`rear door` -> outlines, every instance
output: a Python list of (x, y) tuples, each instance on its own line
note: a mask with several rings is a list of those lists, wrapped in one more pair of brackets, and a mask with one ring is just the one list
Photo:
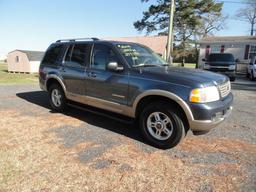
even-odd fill
[[(128, 75), (124, 65), (121, 60), (120, 56), (117, 51), (109, 45), (103, 44), (96, 43), (98, 44), (94, 44), (91, 56), (91, 61), (90, 66), (87, 71), (86, 78), (86, 86), (87, 88), (86, 93), (88, 101), (88, 104), (99, 107), (116, 112), (122, 112), (122, 105), (127, 105), (128, 85)], [(111, 62), (117, 62), (119, 66), (123, 66), (125, 70), (116, 72), (114, 71), (109, 71), (107, 68), (107, 64)]]
[(64, 82), (66, 86), (67, 94), (71, 94), (73, 96), (81, 96), (85, 94), (85, 82), (84, 84), (85, 78), (85, 68), (88, 63), (89, 59), (90, 51), (90, 45), (85, 43), (79, 43), (75, 44), (70, 44), (67, 49), (66, 52), (63, 62), (62, 75)]

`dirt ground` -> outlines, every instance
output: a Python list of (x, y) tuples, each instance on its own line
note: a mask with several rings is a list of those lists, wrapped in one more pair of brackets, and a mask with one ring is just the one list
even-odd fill
[(256, 191), (256, 83), (251, 83), (242, 79), (233, 84), (235, 100), (233, 112), (229, 119), (206, 135), (194, 136), (190, 132), (181, 144), (171, 150), (160, 150), (143, 143), (138, 128), (124, 124), (93, 114), (73, 109), (65, 114), (53, 113), (49, 107), (47, 94), (43, 92), (35, 85), (18, 85), (0, 86), (0, 191), (116, 191), (196, 191), (200, 192), (223, 191)]

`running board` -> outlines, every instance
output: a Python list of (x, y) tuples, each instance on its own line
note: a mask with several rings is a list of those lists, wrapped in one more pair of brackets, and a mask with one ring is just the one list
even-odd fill
[(84, 111), (92, 113), (98, 115), (108, 118), (109, 118), (116, 121), (127, 124), (133, 124), (135, 123), (135, 119), (124, 116), (114, 113), (100, 109), (89, 106), (82, 104), (74, 102), (70, 102), (66, 104), (73, 108), (75, 108)]

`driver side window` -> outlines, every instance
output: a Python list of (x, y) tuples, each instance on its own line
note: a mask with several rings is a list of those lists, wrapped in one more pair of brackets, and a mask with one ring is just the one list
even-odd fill
[(95, 44), (93, 50), (91, 64), (91, 68), (95, 69), (106, 70), (108, 63), (113, 62), (118, 62), (118, 60), (117, 56), (111, 48), (105, 45)]

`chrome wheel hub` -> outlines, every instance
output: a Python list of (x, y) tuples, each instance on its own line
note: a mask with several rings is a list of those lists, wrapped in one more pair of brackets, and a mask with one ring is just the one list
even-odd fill
[(147, 128), (149, 132), (155, 139), (162, 140), (166, 140), (170, 138), (173, 132), (173, 124), (170, 118), (165, 114), (161, 112), (154, 112), (150, 114), (147, 119)]
[(61, 96), (62, 98), (60, 91), (57, 89), (53, 89), (51, 95), (52, 102), (56, 107), (60, 107), (61, 105)]

